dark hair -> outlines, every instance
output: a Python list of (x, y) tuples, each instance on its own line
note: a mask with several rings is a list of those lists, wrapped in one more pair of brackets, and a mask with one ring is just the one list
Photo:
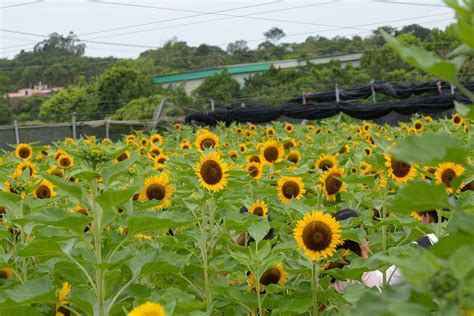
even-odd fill
[[(431, 211), (423, 211), (419, 212), (422, 216), (426, 214), (432, 218), (434, 223), (438, 223), (439, 220), (437, 211), (433, 210), (429, 210)], [(443, 222), (447, 220), (447, 218), (443, 216), (441, 220)]]
[[(347, 208), (342, 210), (341, 210), (333, 214), (333, 216), (336, 220), (341, 221), (354, 217), (358, 217), (359, 213), (351, 209)], [(362, 254), (360, 246), (357, 242), (350, 240), (345, 240), (343, 244), (336, 247), (336, 249), (347, 249), (355, 253), (359, 256), (362, 256)]]

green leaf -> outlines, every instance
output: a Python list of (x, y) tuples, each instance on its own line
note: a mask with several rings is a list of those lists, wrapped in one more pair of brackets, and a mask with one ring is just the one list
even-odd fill
[(91, 181), (89, 180), (97, 179), (101, 178), (101, 175), (99, 173), (91, 171), (84, 171), (76, 174), (74, 174), (75, 179), (76, 178)]
[(34, 240), (24, 248), (18, 251), (17, 255), (21, 257), (57, 257), (63, 255), (61, 248), (58, 243), (51, 239), (38, 239)]
[(415, 135), (406, 138), (400, 141), (396, 147), (391, 150), (391, 152), (396, 159), (409, 163), (422, 163), (426, 165), (435, 165), (441, 162), (449, 161), (451, 162), (464, 163), (467, 154), (467, 150), (461, 146), (461, 140), (458, 138), (444, 132), (442, 133), (428, 133), (421, 136)]
[(21, 196), (19, 195), (8, 192), (0, 191), (0, 206), (10, 210), (14, 210), (17, 206), (17, 202), (21, 200)]
[(29, 217), (32, 221), (37, 222), (51, 226), (63, 228), (68, 231), (74, 232), (77, 235), (82, 235), (85, 227), (90, 223), (91, 219), (88, 217), (81, 214), (72, 214), (62, 209), (44, 208), (32, 213)]
[(114, 207), (122, 205), (128, 202), (139, 189), (138, 187), (134, 187), (124, 190), (111, 191), (111, 190), (104, 192), (97, 197), (97, 202), (105, 212), (111, 211)]
[(194, 222), (195, 220), (190, 214), (186, 213), (167, 211), (157, 211), (155, 212), (142, 212), (134, 214), (128, 218), (127, 225), (129, 230), (129, 234), (133, 236), (134, 235), (140, 233), (148, 233), (163, 229), (175, 228), (190, 224)]
[(132, 156), (125, 160), (116, 164), (113, 164), (104, 168), (103, 169), (101, 173), (106, 187), (110, 185), (112, 182), (116, 180), (128, 171), (129, 168), (134, 164), (137, 159), (138, 155), (132, 155)]
[[(43, 297), (54, 290), (51, 283), (51, 279), (48, 275), (48, 277), (41, 278), (28, 281), (23, 284), (19, 285), (12, 289), (5, 290), (4, 292), (8, 297), (8, 298), (17, 303), (28, 304), (35, 303), (39, 297)], [(43, 299), (39, 301), (45, 301)]]
[(267, 220), (261, 220), (251, 225), (248, 230), (249, 233), (254, 239), (257, 242), (261, 241), (266, 236), (270, 229), (270, 226)]
[(468, 105), (463, 104), (456, 101), (454, 101), (456, 112), (463, 116), (467, 118), (474, 119), (474, 104)]
[(366, 184), (371, 186), (373, 185), (375, 181), (375, 177), (371, 175), (363, 176), (350, 175), (348, 176), (338, 178), (343, 182), (349, 184)]
[(449, 258), (450, 264), (453, 270), (459, 279), (464, 279), (474, 268), (474, 245), (465, 245), (456, 249), (453, 255)]
[(434, 210), (438, 209), (451, 208), (445, 188), (443, 185), (436, 185), (421, 181), (412, 181), (401, 187), (401, 188), (395, 196), (392, 197), (389, 208), (391, 210), (403, 212), (422, 211)]
[(440, 58), (433, 53), (425, 50), (422, 48), (414, 46), (405, 46), (395, 38), (383, 31), (381, 31), (382, 35), (389, 46), (393, 48), (400, 56), (403, 59), (409, 63), (430, 73), (441, 79), (456, 83), (457, 81), (458, 72), (466, 59), (464, 56), (459, 56), (449, 60), (444, 60)]
[(63, 179), (59, 177), (43, 173), (42, 176), (49, 181), (54, 184), (54, 185), (58, 190), (62, 191), (74, 199), (77, 203), (82, 204), (86, 197), (86, 195), (81, 184), (79, 183), (74, 183)]

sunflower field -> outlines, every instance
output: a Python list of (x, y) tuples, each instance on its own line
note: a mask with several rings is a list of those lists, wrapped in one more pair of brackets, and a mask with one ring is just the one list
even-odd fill
[[(474, 315), (474, 183), (472, 118), (454, 114), (452, 118), (437, 120), (421, 116), (395, 127), (335, 118), (312, 123), (294, 124), (277, 122), (267, 125), (242, 124), (205, 129), (175, 124), (171, 130), (153, 134), (133, 133), (116, 142), (89, 137), (76, 140), (69, 139), (47, 146), (20, 144), (1, 154), (0, 167), (1, 254), (0, 259), (0, 315), (339, 315)], [(368, 286), (362, 282), (364, 273), (377, 270), (382, 276), (376, 286)], [(435, 235), (439, 241), (427, 250), (413, 242), (428, 234)], [(392, 266), (400, 271), (404, 282), (392, 286), (386, 272)], [(336, 221), (335, 212), (348, 209), (357, 212), (358, 216)], [(419, 219), (427, 211), (435, 212), (440, 220), (429, 225)], [(350, 243), (367, 246), (365, 255), (344, 246)], [(343, 290), (334, 286), (335, 282), (347, 282)]]

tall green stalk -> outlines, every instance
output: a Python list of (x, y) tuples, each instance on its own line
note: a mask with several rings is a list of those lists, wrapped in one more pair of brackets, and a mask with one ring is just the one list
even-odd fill
[[(381, 217), (382, 222), (381, 237), (382, 251), (385, 253), (387, 250), (387, 235), (386, 226), (384, 222), (383, 222), (385, 219), (387, 215), (387, 201), (389, 184), (390, 180), (389, 175), (387, 175), (386, 185), (385, 186), (384, 190), (383, 201)], [(386, 274), (386, 270), (384, 268), (382, 272), (383, 274), (383, 287), (385, 287), (387, 282)]]
[(312, 314), (313, 316), (317, 316), (319, 311), (319, 307), (318, 300), (317, 292), (319, 287), (319, 269), (320, 269), (318, 264), (317, 261), (313, 261), (311, 273), (311, 283), (312, 299), (312, 303), (313, 309)]
[(94, 247), (96, 258), (96, 277), (95, 281), (96, 285), (96, 296), (98, 303), (98, 312), (99, 316), (104, 316), (106, 315), (104, 303), (105, 299), (105, 277), (104, 272), (102, 266), (102, 240), (101, 242), (102, 234), (102, 219), (103, 213), (101, 208), (96, 202), (98, 191), (96, 179), (93, 179), (90, 186), (91, 190), (92, 209), (93, 217), (93, 224), (92, 226), (94, 238)]

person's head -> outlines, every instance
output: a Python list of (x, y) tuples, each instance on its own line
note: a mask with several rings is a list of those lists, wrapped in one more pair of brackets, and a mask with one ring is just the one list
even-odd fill
[[(439, 219), (437, 211), (432, 210), (430, 211), (426, 211), (420, 212), (422, 217), (421, 222), (424, 224), (438, 223)], [(448, 220), (444, 217), (443, 216), (441, 220), (442, 222), (446, 220)]]
[[(343, 244), (338, 246), (337, 249), (346, 249), (351, 251), (355, 253), (359, 256), (362, 256), (362, 252), (361, 245), (358, 243), (354, 241), (350, 240), (345, 240)], [(347, 208), (339, 211), (333, 214), (333, 216), (336, 220), (341, 221), (354, 217), (358, 217), (359, 213), (351, 209)]]

